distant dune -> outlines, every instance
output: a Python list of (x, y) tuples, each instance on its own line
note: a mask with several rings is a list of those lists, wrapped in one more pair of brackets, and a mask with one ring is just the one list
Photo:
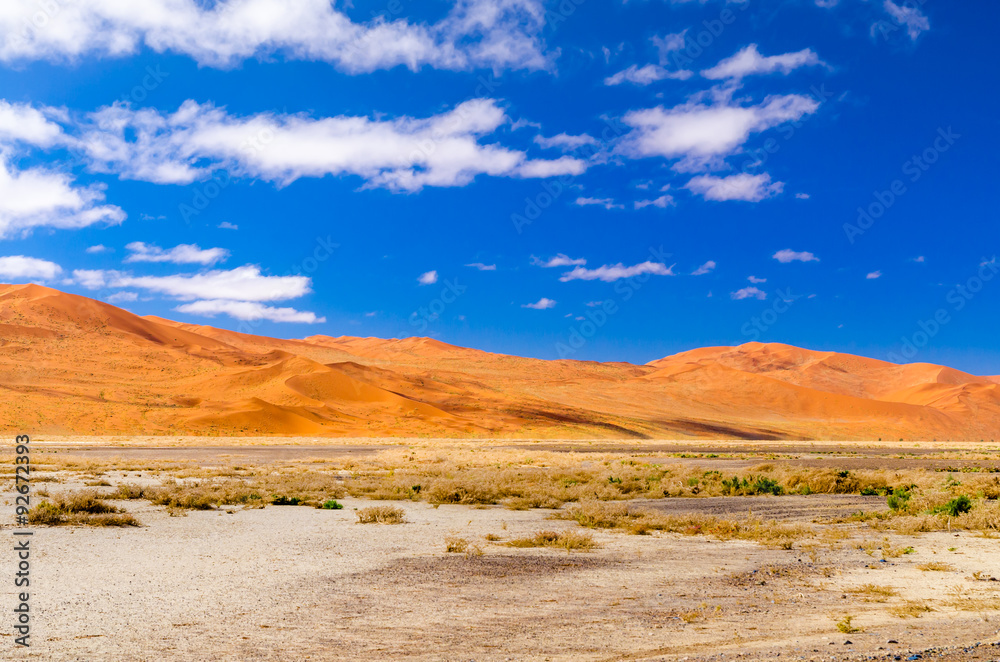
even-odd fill
[(36, 285), (0, 285), (0, 423), (6, 431), (75, 434), (149, 434), (508, 437), (558, 438), (931, 439), (979, 440), (1000, 438), (1000, 377), (982, 377), (931, 364), (898, 365), (858, 356), (761, 343), (697, 349), (640, 365), (521, 358), (454, 346), (427, 338), (389, 339), (315, 336), (301, 340), (270, 339), (152, 317), (139, 317), (111, 305)]

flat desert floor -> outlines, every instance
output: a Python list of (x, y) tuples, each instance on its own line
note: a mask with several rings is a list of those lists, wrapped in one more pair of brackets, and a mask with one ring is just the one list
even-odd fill
[[(156, 447), (149, 440), (33, 439), (36, 499), (89, 491), (135, 517), (142, 526), (33, 525), (31, 649), (14, 649), (12, 630), (13, 581), (3, 580), (2, 659), (54, 660), (558, 660), (899, 659), (1000, 660), (1000, 544), (989, 526), (914, 531), (892, 526), (886, 496), (842, 493), (751, 495), (690, 494), (651, 499), (649, 492), (603, 501), (676, 521), (689, 517), (760, 521), (781, 529), (780, 537), (702, 534), (697, 525), (640, 531), (580, 526), (584, 521), (557, 517), (579, 503), (539, 508), (500, 498), (497, 503), (451, 503), (429, 488), (437, 480), (461, 481), (462, 472), (491, 466), (536, 480), (547, 472), (594, 471), (612, 487), (630, 479), (618, 468), (639, 466), (683, 476), (811, 472), (880, 472), (950, 484), (991, 476), (995, 448), (965, 444), (887, 445), (700, 443), (523, 443), (378, 440), (370, 443), (296, 441), (282, 445), (232, 446), (197, 438)], [(121, 499), (120, 486), (158, 488), (267, 480), (267, 489), (304, 473), (328, 475), (342, 510), (293, 505), (222, 503), (201, 508), (166, 506), (141, 498)], [(377, 489), (408, 471), (426, 484), (407, 498), (382, 499)], [(360, 524), (358, 513), (374, 506), (402, 509), (402, 524)], [(529, 547), (531, 540), (561, 540), (560, 533), (587, 543)], [(350, 481), (377, 474), (384, 482), (352, 488)], [(3, 553), (3, 573), (13, 578), (15, 559)], [(6, 472), (6, 494), (13, 495), (11, 473)]]

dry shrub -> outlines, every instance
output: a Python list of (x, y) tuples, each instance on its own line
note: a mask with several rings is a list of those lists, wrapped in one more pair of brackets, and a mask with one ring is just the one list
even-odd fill
[(891, 614), (899, 618), (918, 618), (924, 613), (934, 611), (925, 602), (906, 600), (903, 604), (891, 606), (887, 611)]
[(564, 531), (560, 532), (550, 531), (540, 531), (531, 537), (512, 540), (506, 544), (510, 546), (521, 548), (547, 547), (564, 549), (568, 552), (574, 550), (589, 551), (598, 546), (590, 534), (573, 531)]
[(445, 538), (446, 552), (451, 553), (465, 553), (469, 547), (469, 543), (468, 539), (452, 536), (448, 536)]
[(361, 509), (356, 512), (358, 523), (363, 524), (375, 523), (378, 524), (401, 524), (405, 522), (405, 512), (400, 508), (393, 506), (373, 506)]
[(928, 562), (916, 566), (917, 569), (923, 571), (951, 572), (955, 570), (953, 566), (949, 564), (941, 562)]
[(56, 526), (62, 525), (107, 526), (141, 526), (140, 522), (133, 516), (125, 511), (104, 501), (94, 492), (77, 492), (57, 496), (51, 501), (43, 501), (31, 509), (28, 516), (31, 524)]
[(752, 540), (766, 545), (790, 549), (794, 540), (813, 535), (813, 529), (804, 526), (785, 524), (749, 516), (741, 520), (730, 520), (696, 514), (670, 515), (648, 510), (631, 509), (628, 504), (588, 502), (573, 507), (556, 515), (560, 519), (570, 519), (585, 527), (623, 529), (633, 534), (642, 535), (654, 531), (661, 531), (694, 535), (711, 535), (723, 540), (733, 539)]
[(897, 591), (892, 587), (868, 583), (861, 586), (846, 591), (849, 593), (866, 596), (866, 601), (877, 602), (886, 602), (888, 599), (897, 595)]

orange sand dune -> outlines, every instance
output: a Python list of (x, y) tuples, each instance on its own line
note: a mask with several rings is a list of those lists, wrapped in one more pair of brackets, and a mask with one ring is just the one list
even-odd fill
[(111, 305), (35, 285), (0, 285), (0, 419), (6, 431), (75, 434), (165, 434), (340, 436), (418, 436), (552, 438), (940, 439), (973, 440), (1000, 438), (1000, 377), (978, 377), (945, 367), (926, 364), (897, 365), (863, 357), (771, 344), (700, 348), (641, 365), (530, 359), (459, 347), (428, 338), (387, 339), (317, 336), (299, 340), (272, 339), (151, 317), (139, 317)]

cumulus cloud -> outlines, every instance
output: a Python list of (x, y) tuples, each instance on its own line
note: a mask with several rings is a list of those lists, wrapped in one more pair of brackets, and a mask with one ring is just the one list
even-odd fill
[(784, 249), (776, 252), (772, 257), (782, 263), (789, 263), (794, 261), (807, 262), (820, 260), (813, 253), (805, 251), (796, 251), (789, 249)]
[(574, 150), (587, 145), (593, 145), (597, 143), (596, 139), (591, 136), (586, 134), (576, 135), (570, 135), (565, 133), (561, 133), (551, 137), (545, 137), (537, 134), (534, 138), (534, 142), (543, 148), (556, 148), (568, 151)]
[(21, 255), (0, 257), (0, 278), (15, 280), (29, 280), (33, 279), (44, 280), (52, 280), (62, 273), (62, 268), (57, 264), (53, 262)]
[[(557, 52), (547, 53), (542, 37), (546, 15), (540, 0), (458, 0), (444, 17), (433, 23), (417, 23), (404, 19), (390, 20), (389, 11), (365, 23), (355, 23), (329, 0), (302, 0), (292, 3), (281, 0), (221, 0), (215, 4), (194, 0), (147, 0), (130, 3), (84, 0), (46, 4), (28, 0), (5, 0), (0, 6), (0, 61), (74, 60), (84, 56), (123, 57), (138, 52), (143, 46), (159, 53), (175, 53), (191, 57), (203, 66), (232, 67), (247, 59), (281, 55), (286, 59), (328, 62), (347, 72), (357, 73), (403, 66), (413, 70), (426, 66), (457, 71), (479, 67), (534, 70), (549, 68)], [(38, 16), (44, 16), (44, 28), (37, 28)]]
[(733, 300), (742, 300), (751, 298), (761, 300), (765, 300), (767, 296), (767, 293), (754, 286), (749, 286), (731, 293), (730, 295)]
[(523, 304), (522, 307), (532, 309), (539, 310), (543, 310), (553, 308), (557, 303), (556, 301), (545, 297), (542, 297), (538, 302), (534, 303)]
[(626, 83), (630, 83), (641, 86), (646, 86), (659, 81), (667, 79), (686, 80), (693, 75), (691, 71), (683, 70), (668, 70), (660, 65), (648, 64), (641, 67), (633, 65), (604, 79), (604, 84), (609, 87)]
[(219, 248), (201, 249), (198, 245), (190, 244), (182, 244), (170, 249), (165, 250), (157, 246), (140, 242), (132, 242), (125, 247), (131, 254), (125, 259), (126, 263), (142, 262), (184, 264), (200, 264), (206, 266), (212, 266), (217, 263), (226, 260), (231, 255), (227, 249)]
[(41, 111), (27, 104), (11, 103), (0, 99), (0, 140), (12, 143), (23, 143), (40, 147), (51, 147), (65, 139), (62, 127), (52, 121)]
[(880, 271), (873, 271), (875, 272), (871, 272), (866, 275), (866, 279), (867, 279), (871, 280), (880, 278), (882, 276), (882, 272)]
[(624, 115), (623, 122), (633, 129), (623, 139), (618, 148), (619, 153), (633, 158), (662, 157), (675, 160), (674, 169), (683, 172), (703, 171), (720, 165), (722, 158), (739, 152), (752, 134), (758, 133), (815, 112), (819, 106), (817, 100), (797, 94), (770, 96), (757, 105), (743, 105), (730, 99), (731, 90), (717, 89), (708, 94), (697, 95), (686, 103), (670, 108), (659, 107), (632, 111)]
[(89, 247), (84, 251), (88, 254), (99, 254), (113, 251), (110, 248), (101, 244), (92, 246)]
[(756, 202), (772, 197), (781, 193), (785, 184), (781, 182), (771, 182), (770, 176), (766, 173), (755, 175), (742, 173), (721, 178), (709, 175), (702, 175), (694, 177), (684, 187), (708, 200), (719, 201), (730, 201), (734, 200)]
[(608, 210), (615, 209), (624, 209), (624, 205), (616, 202), (611, 198), (578, 197), (574, 202), (577, 206), (601, 206)]
[(537, 178), (581, 174), (586, 168), (585, 161), (565, 156), (554, 160), (528, 159), (524, 152), (482, 142), (484, 138), (510, 121), (496, 100), (473, 98), (442, 114), (424, 118), (401, 117), (389, 119), (349, 116), (313, 118), (303, 115), (260, 114), (237, 117), (216, 106), (187, 101), (172, 115), (147, 108), (137, 110), (119, 103), (92, 113), (79, 141), (92, 169), (126, 178), (159, 183), (188, 184), (220, 168), (233, 174), (267, 180), (283, 186), (303, 177), (352, 175), (362, 178), (367, 186), (414, 192), (426, 186), (446, 187), (467, 185), (478, 175)]
[(116, 271), (94, 270), (74, 270), (73, 275), (74, 281), (87, 289), (120, 288), (142, 289), (182, 300), (194, 300), (203, 299), (264, 302), (287, 300), (301, 297), (311, 292), (311, 279), (304, 276), (267, 276), (262, 274), (259, 267), (249, 265), (229, 270), (216, 270), (195, 274), (180, 274), (164, 276), (136, 276)]
[(907, 33), (911, 40), (916, 40), (922, 32), (930, 29), (929, 19), (921, 12), (919, 8), (911, 3), (905, 3), (898, 5), (891, 0), (885, 0), (883, 8), (898, 25), (903, 26), (907, 29)]
[(106, 302), (113, 303), (134, 302), (138, 300), (138, 293), (127, 291), (121, 291), (106, 297)]
[(287, 307), (277, 308), (254, 302), (226, 300), (199, 300), (174, 308), (177, 312), (208, 317), (214, 317), (219, 314), (224, 314), (235, 319), (244, 321), (265, 320), (278, 323), (294, 323), (313, 324), (326, 322), (326, 317), (319, 317), (313, 312), (301, 311)]
[(40, 167), (17, 171), (0, 153), (0, 239), (26, 235), (36, 228), (78, 229), (99, 223), (118, 224), (125, 220), (126, 214), (117, 206), (102, 204), (104, 200), (103, 187), (98, 185), (86, 187), (76, 186), (69, 175)]
[(693, 271), (691, 275), (697, 276), (704, 275), (709, 273), (716, 268), (717, 265), (715, 261), (709, 260)]
[(477, 269), (480, 271), (496, 271), (496, 265), (494, 264), (487, 265), (487, 264), (477, 262), (464, 265), (467, 267), (472, 267)]
[(674, 204), (674, 198), (670, 195), (664, 195), (654, 199), (638, 200), (634, 202), (634, 208), (637, 210), (650, 206), (654, 206), (660, 208), (665, 208)]
[(583, 258), (571, 258), (567, 255), (560, 253), (553, 257), (547, 260), (542, 260), (532, 255), (531, 264), (545, 268), (572, 266), (581, 266), (586, 264), (587, 260)]
[(606, 282), (612, 282), (624, 278), (628, 278), (644, 274), (667, 276), (675, 275), (672, 270), (674, 265), (668, 267), (664, 264), (648, 261), (632, 266), (626, 266), (621, 263), (613, 265), (604, 265), (595, 269), (589, 269), (579, 266), (569, 272), (565, 273), (560, 277), (560, 281), (565, 282), (576, 280), (600, 280)]
[(759, 284), (767, 282), (767, 278), (760, 278), (752, 275), (748, 277), (748, 281), (755, 284)]
[(219, 229), (238, 230), (238, 225), (232, 223), (227, 221), (223, 221), (217, 226)]
[(429, 285), (437, 283), (439, 277), (437, 270), (431, 270), (420, 275), (417, 280), (422, 285)]
[(701, 75), (706, 78), (715, 80), (724, 79), (739, 79), (747, 76), (764, 74), (777, 73), (787, 74), (798, 68), (825, 64), (814, 51), (808, 48), (795, 52), (771, 56), (762, 56), (759, 52), (756, 44), (750, 44), (732, 56), (721, 61), (714, 67), (702, 71)]

